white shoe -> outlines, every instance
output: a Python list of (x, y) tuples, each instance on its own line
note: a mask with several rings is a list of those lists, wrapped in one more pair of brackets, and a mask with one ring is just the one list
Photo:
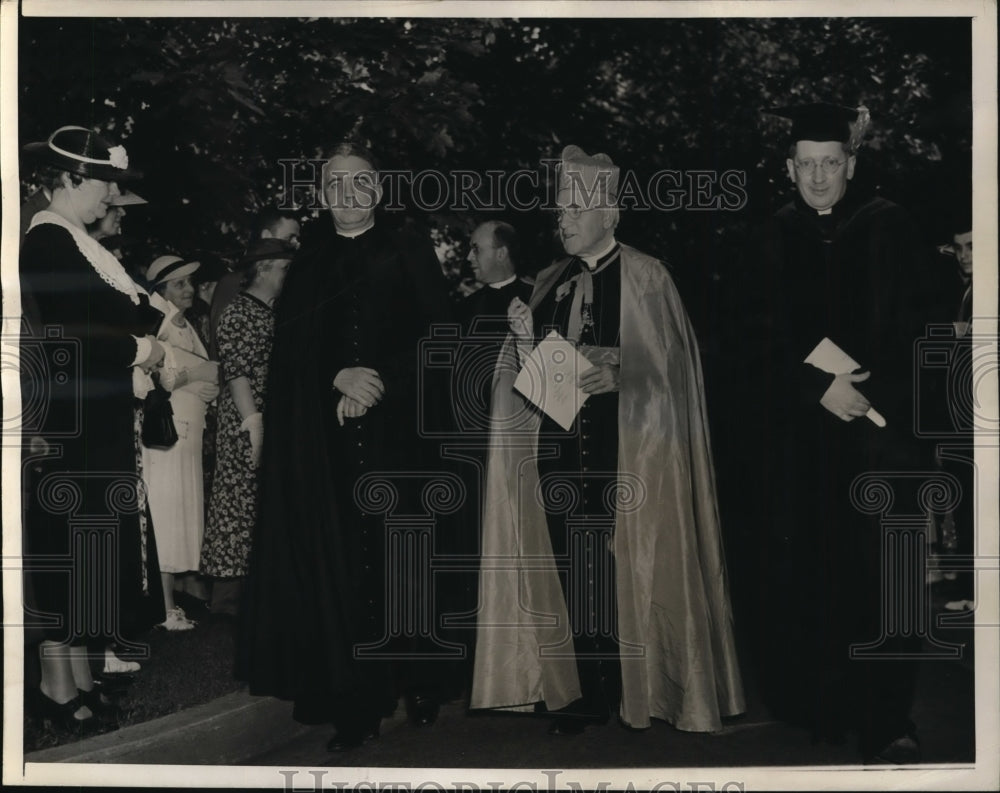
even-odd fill
[(172, 608), (166, 611), (166, 620), (158, 626), (170, 631), (184, 631), (191, 630), (195, 627), (196, 622), (187, 618), (184, 613), (183, 609), (179, 607)]
[(964, 600), (949, 601), (944, 606), (945, 609), (951, 611), (973, 611), (975, 608), (975, 600), (964, 599)]
[(107, 649), (105, 653), (105, 662), (103, 670), (103, 674), (119, 674), (137, 672), (141, 670), (140, 663), (133, 661), (127, 661), (120, 658), (110, 649)]

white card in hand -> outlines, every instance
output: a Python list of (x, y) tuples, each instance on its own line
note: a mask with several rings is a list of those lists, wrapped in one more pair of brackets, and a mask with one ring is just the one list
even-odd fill
[(594, 366), (572, 344), (555, 331), (551, 331), (538, 345), (527, 358), (514, 383), (514, 388), (549, 416), (564, 429), (569, 430), (577, 414), (589, 395), (577, 387), (578, 376)]
[[(850, 373), (859, 368), (859, 364), (837, 345), (828, 338), (824, 337), (803, 361), (827, 373), (837, 375)], [(886, 419), (872, 407), (865, 415), (880, 428), (886, 426)]]

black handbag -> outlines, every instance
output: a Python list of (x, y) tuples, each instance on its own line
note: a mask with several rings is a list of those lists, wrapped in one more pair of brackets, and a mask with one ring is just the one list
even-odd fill
[[(143, 413), (140, 437), (142, 444), (150, 449), (167, 450), (173, 447), (178, 441), (178, 435), (173, 420), (173, 411), (170, 402), (170, 394), (161, 386), (158, 375), (153, 375), (154, 386), (143, 402)], [(151, 305), (145, 295), (141, 295), (137, 311), (139, 324), (148, 329), (149, 335), (156, 335), (164, 318), (163, 312)]]
[(143, 415), (141, 431), (141, 440), (143, 445), (150, 449), (167, 450), (173, 447), (178, 441), (178, 436), (173, 419), (173, 411), (170, 402), (170, 394), (163, 388), (158, 379), (154, 377), (154, 387), (147, 395), (143, 404)]

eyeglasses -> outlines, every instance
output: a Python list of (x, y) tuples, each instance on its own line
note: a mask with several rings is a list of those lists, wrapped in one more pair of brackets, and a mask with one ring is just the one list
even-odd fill
[(815, 173), (817, 166), (821, 169), (824, 174), (828, 176), (835, 174), (844, 164), (846, 160), (838, 160), (832, 157), (826, 157), (818, 162), (814, 159), (796, 160), (794, 164), (796, 169), (800, 174), (807, 173), (811, 175)]
[(555, 212), (555, 217), (557, 221), (562, 219), (564, 217), (574, 220), (578, 219), (585, 209), (577, 206), (571, 206), (569, 207), (560, 207)]
[(493, 250), (496, 248), (493, 246), (487, 246), (481, 247), (475, 243), (470, 244), (470, 251), (477, 254), (484, 250)]

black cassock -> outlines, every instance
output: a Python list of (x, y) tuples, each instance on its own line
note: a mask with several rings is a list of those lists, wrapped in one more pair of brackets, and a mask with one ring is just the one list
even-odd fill
[[(749, 271), (741, 303), (744, 347), (736, 360), (744, 436), (730, 440), (741, 449), (748, 520), (756, 502), (756, 558), (745, 556), (742, 564), (753, 565), (757, 611), (757, 661), (768, 703), (775, 716), (813, 728), (817, 737), (838, 740), (855, 731), (867, 756), (913, 728), (909, 720), (920, 635), (888, 632), (883, 622), (885, 596), (905, 599), (914, 607), (919, 587), (883, 575), (885, 533), (874, 503), (860, 504), (869, 496), (877, 500), (880, 486), (859, 491), (862, 476), (881, 478), (894, 493), (893, 514), (920, 514), (917, 490), (933, 471), (932, 449), (914, 433), (915, 345), (935, 318), (926, 255), (918, 232), (901, 208), (883, 199), (856, 197), (849, 192), (827, 215), (819, 215), (798, 198), (778, 211), (763, 231), (759, 266)], [(825, 336), (872, 374), (856, 386), (889, 422), (883, 429), (863, 417), (845, 423), (819, 404), (833, 378), (803, 361)], [(907, 659), (851, 658), (851, 648), (867, 643)], [(923, 569), (908, 569), (909, 581), (923, 580)], [(921, 541), (913, 532), (907, 541)]]
[[(498, 356), (509, 331), (507, 314), (510, 303), (517, 297), (527, 304), (534, 286), (529, 282), (516, 277), (512, 282), (499, 288), (485, 286), (463, 300), (457, 311), (462, 333), (457, 355), (453, 388), (452, 410), (457, 434), (472, 433), (488, 439), (492, 380)], [(485, 466), (485, 453), (481, 458)]]
[[(562, 711), (562, 715), (594, 718), (602, 721), (617, 713), (621, 695), (621, 671), (619, 659), (615, 567), (613, 552), (616, 515), (615, 500), (610, 495), (618, 483), (619, 395), (613, 391), (589, 396), (568, 431), (544, 415), (539, 432), (539, 478), (553, 554), (558, 566), (573, 639), (582, 697)], [(589, 322), (583, 322), (578, 344), (618, 351), (620, 347), (621, 302), (621, 248), (617, 245), (597, 262), (592, 276), (593, 296)], [(567, 338), (570, 326), (574, 291), (582, 287), (569, 284), (587, 265), (580, 259), (573, 261), (533, 311), (537, 342), (554, 329)]]
[[(433, 449), (420, 441), (417, 423), (420, 343), (432, 322), (448, 320), (447, 285), (430, 242), (413, 231), (390, 229), (383, 223), (353, 239), (337, 235), (330, 217), (316, 222), (310, 241), (293, 262), (276, 307), (276, 325), (268, 387), (259, 515), (251, 565), (238, 670), (253, 692), (295, 700), (295, 719), (307, 723), (333, 722), (340, 731), (366, 725), (393, 711), (399, 692), (433, 686), (434, 665), (399, 662), (420, 640), (393, 630), (406, 606), (425, 609), (427, 604), (407, 602), (406, 583), (400, 584), (404, 602), (387, 597), (387, 586), (398, 583), (399, 572), (387, 572), (387, 514), (419, 512), (419, 486), (410, 486), (401, 471), (418, 475), (434, 468)], [(385, 385), (385, 397), (363, 417), (338, 425), (335, 411), (341, 395), (332, 386), (337, 371), (356, 365), (377, 370)], [(358, 653), (365, 645), (376, 652)]]

